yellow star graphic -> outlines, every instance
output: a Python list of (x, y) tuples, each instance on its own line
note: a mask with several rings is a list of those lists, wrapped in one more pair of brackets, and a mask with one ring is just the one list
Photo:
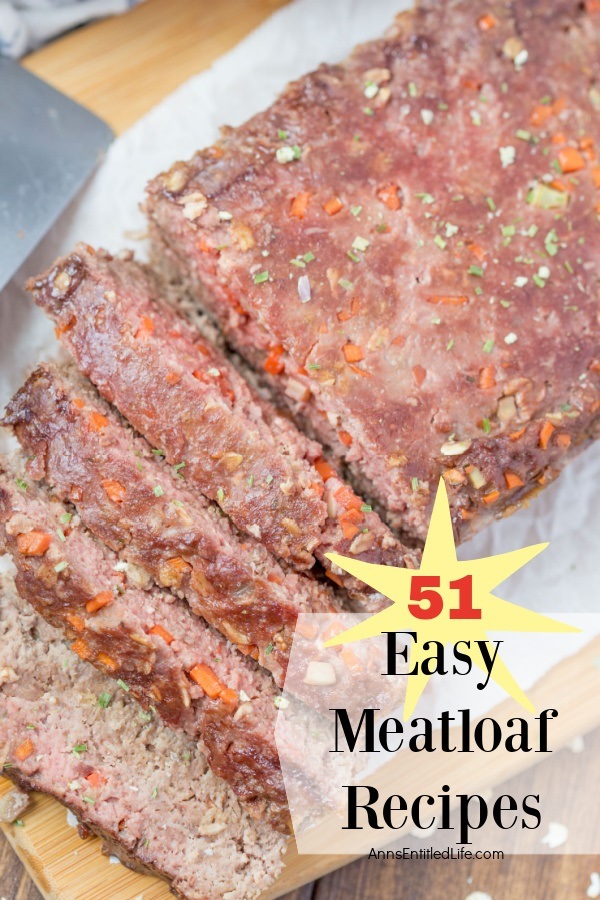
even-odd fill
[[(495, 648), (488, 640), (488, 632), (576, 632), (580, 630), (496, 597), (491, 591), (545, 549), (549, 544), (543, 543), (491, 557), (466, 561), (457, 560), (445, 481), (441, 477), (419, 571), (368, 563), (332, 553), (326, 556), (335, 564), (389, 598), (392, 605), (327, 641), (325, 647), (348, 643), (390, 632), (418, 631), (418, 641), (411, 645), (410, 670), (417, 664), (416, 674), (409, 676), (404, 711), (404, 721), (410, 718), (430, 677), (421, 667), (421, 662), (431, 656), (422, 646), (428, 641), (436, 641), (444, 646), (461, 641), (471, 641), (470, 655), (474, 665), (487, 672), (481, 648), (486, 647), (492, 658)], [(532, 714), (536, 710), (498, 654), (495, 659), (490, 677)]]

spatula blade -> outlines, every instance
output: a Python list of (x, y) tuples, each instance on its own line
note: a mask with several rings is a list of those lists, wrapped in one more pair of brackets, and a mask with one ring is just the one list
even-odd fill
[(0, 57), (0, 291), (12, 277), (84, 184), (102, 157), (113, 138), (113, 133), (106, 123), (11, 60)]

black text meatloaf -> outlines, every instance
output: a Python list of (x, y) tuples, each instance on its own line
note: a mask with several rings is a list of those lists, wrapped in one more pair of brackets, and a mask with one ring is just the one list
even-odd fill
[(174, 893), (189, 900), (210, 900), (223, 897), (243, 899), (257, 897), (270, 885), (282, 868), (281, 855), (287, 841), (264, 823), (252, 821), (225, 783), (213, 774), (194, 741), (165, 727), (153, 713), (143, 711), (127, 692), (80, 661), (59, 634), (18, 597), (10, 580), (4, 576), (0, 583), (0, 769), (21, 787), (50, 794), (72, 810), (84, 827), (101, 836), (107, 851), (119, 856), (125, 864), (169, 879)]
[(600, 20), (595, 3), (572, 0), (495, 0), (481, 5), (468, 0), (430, 1), (401, 16), (385, 38), (359, 47), (345, 63), (326, 66), (290, 85), (275, 105), (240, 128), (226, 131), (220, 142), (156, 178), (149, 187), (147, 207), (158, 265), (185, 284), (199, 304), (219, 320), (230, 343), (271, 381), (313, 431), (350, 465), (357, 485), (380, 501), (396, 527), (423, 540), (439, 475), (447, 479), (456, 531), (462, 538), (492, 518), (513, 511), (523, 499), (553, 479), (564, 463), (597, 433), (600, 401), (600, 333), (598, 319), (600, 232)]

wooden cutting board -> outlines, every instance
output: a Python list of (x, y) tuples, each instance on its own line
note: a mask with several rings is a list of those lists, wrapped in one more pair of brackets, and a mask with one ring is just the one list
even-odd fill
[[(120, 134), (186, 79), (206, 68), (288, 0), (148, 0), (128, 14), (80, 29), (25, 59), (26, 67), (99, 114)], [(46, 900), (166, 900), (172, 896), (164, 881), (135, 874), (102, 856), (98, 839), (80, 840), (75, 829), (68, 825), (65, 808), (48, 798), (36, 794), (21, 826), (1, 827)], [(600, 725), (600, 667), (600, 640), (596, 640), (576, 656), (562, 662), (542, 679), (530, 694), (538, 707), (557, 706), (561, 709), (560, 725), (554, 732), (556, 749)], [(349, 857), (316, 856), (300, 858), (291, 844), (286, 856), (286, 868), (267, 898), (276, 898), (349, 862)], [(500, 758), (495, 753), (487, 768), (476, 775), (482, 786), (492, 787), (523, 770), (528, 764), (527, 758), (513, 753)], [(501, 720), (509, 716), (513, 707), (507, 700), (492, 713)], [(12, 787), (9, 781), (0, 777), (0, 796)]]

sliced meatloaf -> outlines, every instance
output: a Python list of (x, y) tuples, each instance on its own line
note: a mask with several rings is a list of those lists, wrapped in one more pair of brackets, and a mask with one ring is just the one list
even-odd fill
[(114, 678), (147, 709), (153, 708), (165, 723), (201, 741), (212, 769), (229, 783), (256, 816), (263, 815), (279, 828), (288, 825), (286, 798), (274, 735), (277, 691), (269, 676), (190, 611), (187, 605), (170, 594), (153, 589), (144, 591), (134, 586), (141, 574), (90, 536), (66, 505), (52, 500), (31, 482), (25, 480), (18, 469), (8, 467), (0, 476), (0, 549), (10, 554), (16, 567), (16, 583), (20, 594), (50, 623), (72, 639), (72, 648), (80, 657)]
[(375, 495), (395, 525), (419, 541), (424, 538), (439, 476), (447, 480), (456, 534), (462, 539), (493, 518), (512, 512), (526, 498), (553, 479), (568, 460), (597, 434), (600, 404), (599, 273), (600, 16), (592, 0), (492, 0), (483, 7), (468, 0), (428, 0), (398, 19), (385, 38), (358, 47), (345, 63), (325, 66), (290, 85), (274, 105), (190, 160), (176, 165), (150, 183), (146, 205), (158, 264), (186, 286), (197, 303), (218, 320), (232, 346), (274, 382), (319, 437), (350, 465), (356, 484)]
[(55, 797), (75, 814), (83, 827), (102, 837), (106, 851), (118, 855), (126, 865), (167, 878), (177, 896), (191, 900), (258, 897), (273, 881), (281, 870), (286, 839), (264, 823), (252, 821), (226, 783), (213, 774), (196, 742), (165, 727), (153, 712), (144, 712), (125, 691), (116, 689), (111, 680), (82, 663), (58, 633), (21, 600), (6, 575), (0, 583), (0, 765), (4, 774), (26, 790), (37, 790)]
[(278, 684), (282, 687), (298, 613), (337, 608), (332, 593), (312, 579), (283, 569), (255, 538), (237, 535), (218, 508), (185, 486), (185, 481), (141, 438), (119, 420), (110, 406), (100, 399), (88, 381), (71, 371), (45, 365), (38, 368), (8, 406), (4, 423), (12, 426), (28, 458), (27, 471), (37, 480), (44, 479), (62, 500), (73, 502), (86, 527), (125, 559), (146, 571), (160, 586), (172, 589), (189, 603), (190, 607), (273, 673)]
[[(375, 563), (414, 566), (419, 556), (403, 547), (368, 504), (363, 503), (321, 456), (323, 450), (289, 423), (245, 381), (224, 354), (164, 302), (163, 290), (153, 273), (126, 259), (114, 259), (108, 254), (80, 245), (72, 254), (57, 261), (48, 272), (29, 283), (37, 302), (57, 324), (57, 333), (81, 369), (154, 448), (161, 451), (171, 467), (227, 513), (236, 526), (262, 542), (265, 547), (300, 569), (311, 564), (315, 557), (363, 605), (383, 604), (382, 597), (374, 596), (362, 583), (333, 570), (326, 553), (333, 551)], [(313, 600), (313, 608), (329, 609), (325, 596)]]

